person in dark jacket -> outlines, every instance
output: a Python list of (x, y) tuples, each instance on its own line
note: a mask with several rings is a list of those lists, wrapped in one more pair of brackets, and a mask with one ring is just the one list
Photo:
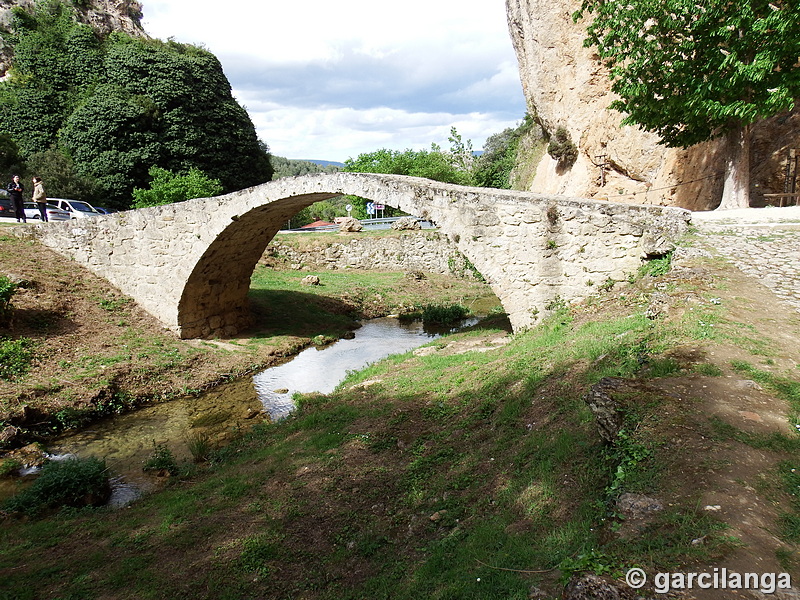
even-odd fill
[(14, 175), (12, 182), (8, 184), (7, 189), (9, 196), (13, 203), (17, 220), (19, 222), (27, 223), (24, 211), (24, 206), (22, 194), (23, 192), (23, 187), (19, 175)]

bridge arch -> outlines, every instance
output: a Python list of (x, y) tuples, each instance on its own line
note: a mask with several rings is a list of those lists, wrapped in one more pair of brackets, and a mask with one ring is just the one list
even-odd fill
[(623, 279), (638, 267), (644, 255), (667, 252), (686, 229), (690, 213), (681, 209), (625, 205), (493, 189), (464, 187), (404, 176), (339, 173), (282, 179), (222, 196), (124, 212), (79, 222), (42, 224), (20, 230), (22, 235), (33, 235), (46, 245), (88, 267), (127, 294), (170, 329), (185, 338), (234, 335), (250, 323), (248, 295), (251, 274), (268, 243), (288, 219), (309, 204), (344, 194), (361, 196), (436, 223), (485, 278), (503, 304), (515, 329), (531, 326), (549, 301), (558, 296), (567, 300), (590, 295), (593, 283)]

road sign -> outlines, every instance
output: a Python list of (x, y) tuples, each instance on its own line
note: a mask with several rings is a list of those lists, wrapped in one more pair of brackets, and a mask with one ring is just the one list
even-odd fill
[(385, 206), (383, 204), (379, 204), (375, 203), (376, 204), (373, 204), (375, 210), (381, 211), (384, 210)]
[(369, 215), (375, 214), (375, 204), (372, 202), (368, 202), (366, 205), (366, 210), (367, 214), (371, 214)]

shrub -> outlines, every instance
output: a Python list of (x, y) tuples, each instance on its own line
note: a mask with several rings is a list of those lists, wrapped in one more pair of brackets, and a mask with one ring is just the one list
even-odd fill
[(11, 300), (18, 287), (18, 284), (14, 283), (6, 276), (0, 276), (0, 326), (7, 325), (10, 319), (12, 308)]
[(154, 451), (150, 458), (145, 461), (142, 470), (145, 472), (168, 473), (171, 475), (177, 475), (179, 472), (179, 467), (175, 458), (171, 450), (164, 444), (154, 445)]
[(572, 141), (568, 131), (563, 127), (559, 127), (550, 142), (547, 149), (548, 154), (558, 161), (558, 165), (563, 167), (570, 166), (576, 161), (578, 154), (577, 148)]
[(107, 501), (110, 494), (110, 485), (105, 461), (92, 457), (84, 459), (72, 458), (62, 461), (50, 461), (43, 466), (40, 474), (31, 486), (5, 502), (4, 508), (11, 512), (19, 512), (30, 515), (36, 514), (46, 508), (96, 506), (103, 504)]
[(424, 307), (422, 311), (422, 319), (424, 323), (444, 325), (451, 325), (469, 315), (469, 310), (465, 307), (459, 304), (446, 305), (430, 304)]

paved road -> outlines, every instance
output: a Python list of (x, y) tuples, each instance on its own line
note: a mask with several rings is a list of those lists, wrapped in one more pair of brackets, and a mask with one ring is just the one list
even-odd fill
[(800, 206), (779, 208), (740, 209), (724, 211), (694, 212), (691, 220), (698, 229), (704, 244), (710, 246), (724, 256), (745, 273), (752, 276), (775, 293), (782, 300), (800, 312)]

